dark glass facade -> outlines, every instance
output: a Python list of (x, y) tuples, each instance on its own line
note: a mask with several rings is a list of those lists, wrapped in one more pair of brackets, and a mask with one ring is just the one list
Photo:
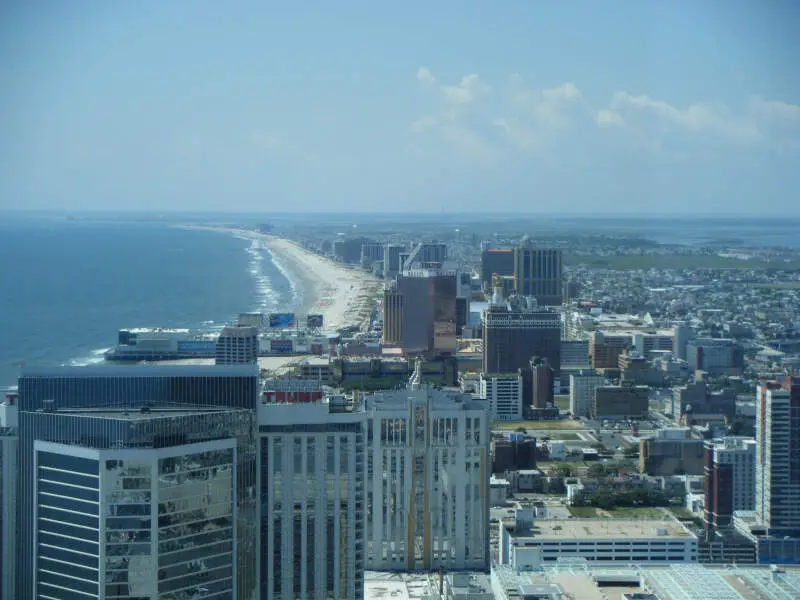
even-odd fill
[(255, 409), (258, 383), (256, 365), (247, 366), (162, 366), (84, 367), (27, 371), (19, 379), (19, 411), (30, 411), (46, 408), (49, 400), (58, 408), (113, 406), (137, 406), (148, 403), (165, 404), (186, 404), (194, 406), (212, 406)]
[[(256, 367), (131, 367), (66, 368), (24, 373), (19, 382), (19, 466), (17, 514), (19, 531), (33, 532), (42, 515), (35, 485), (36, 464), (35, 441), (51, 442), (72, 447), (112, 452), (118, 449), (161, 449), (233, 438), (235, 442), (235, 521), (228, 515), (230, 531), (236, 530), (235, 559), (231, 568), (236, 570), (236, 599), (251, 599), (256, 595), (256, 507), (255, 503), (256, 469), (253, 423), (258, 384)], [(18, 542), (17, 575), (17, 597), (22, 600), (34, 598), (34, 573), (38, 566), (33, 537), (23, 535)], [(212, 578), (206, 586), (200, 579), (209, 576), (197, 574), (198, 590), (208, 589), (208, 598), (227, 598), (224, 577)], [(69, 478), (91, 476), (82, 470), (86, 465), (75, 462), (65, 472)], [(57, 491), (50, 493), (69, 499), (59, 492), (66, 483), (50, 478), (47, 485)], [(224, 565), (206, 561), (202, 571), (214, 574)], [(133, 549), (138, 534), (133, 530), (125, 530), (126, 542)], [(164, 563), (166, 581), (177, 577), (168, 563)], [(124, 511), (137, 511), (136, 503), (118, 502)], [(194, 588), (182, 586), (175, 597), (182, 598)], [(94, 488), (81, 485), (82, 493), (88, 493)], [(207, 543), (223, 544), (225, 539), (214, 539)], [(87, 498), (74, 498), (75, 502), (93, 502)], [(125, 520), (141, 516), (125, 514)], [(58, 533), (43, 529), (50, 537)], [(185, 512), (200, 508), (185, 506)], [(80, 512), (88, 519), (93, 517), (90, 513)], [(86, 538), (86, 544), (100, 543)], [(138, 597), (131, 592), (126, 598)]]

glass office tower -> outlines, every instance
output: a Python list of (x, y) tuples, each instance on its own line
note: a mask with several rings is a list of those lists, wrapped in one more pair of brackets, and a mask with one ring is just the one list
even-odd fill
[(18, 540), (17, 591), (18, 598), (80, 598), (95, 597), (188, 599), (197, 597), (256, 599), (256, 540), (254, 410), (257, 394), (256, 366), (138, 366), (134, 367), (83, 367), (28, 371), (19, 380), (19, 449), (18, 530), (34, 533)]

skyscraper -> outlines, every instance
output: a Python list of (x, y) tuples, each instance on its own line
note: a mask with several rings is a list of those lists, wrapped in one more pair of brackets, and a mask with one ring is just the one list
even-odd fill
[(24, 414), (23, 426), (36, 431), (32, 460), (36, 474), (33, 483), (33, 581), (35, 598), (72, 598), (80, 594), (65, 595), (65, 589), (97, 597), (151, 598), (182, 594), (232, 598), (236, 588), (248, 589), (247, 573), (237, 568), (236, 551), (241, 530), (236, 523), (236, 475), (238, 438), (250, 436), (253, 411), (237, 409), (176, 408), (156, 406), (133, 408), (64, 408)]
[(523, 239), (519, 246), (514, 249), (514, 271), (516, 290), (519, 295), (534, 297), (541, 306), (560, 306), (563, 300), (562, 263), (562, 251), (558, 249), (544, 249), (531, 247), (529, 240)]
[[(140, 591), (152, 566), (160, 567), (148, 595), (185, 582), (179, 589), (225, 590), (225, 577), (207, 580), (223, 568), (201, 550), (174, 554), (175, 564), (161, 571), (172, 559), (158, 557), (187, 545), (210, 544), (222, 554), (228, 552), (237, 599), (252, 599), (256, 584), (256, 467), (252, 420), (258, 394), (258, 373), (256, 365), (226, 366), (172, 366), (68, 367), (49, 369), (26, 369), (19, 381), (19, 455), (17, 517), (20, 531), (41, 532), (43, 537), (23, 536), (18, 539), (17, 598), (25, 600), (47, 594), (42, 586), (61, 586), (74, 578), (66, 590), (111, 594), (107, 585), (128, 584), (128, 597), (151, 597)], [(233, 500), (221, 500), (220, 492), (203, 487), (207, 505), (197, 506), (183, 483), (194, 478), (168, 469), (198, 470), (217, 481), (211, 463), (230, 464), (235, 473)], [(75, 565), (74, 572), (45, 567), (44, 557)], [(215, 513), (217, 503), (220, 510), (233, 501), (232, 517)], [(120, 556), (120, 562), (100, 565), (99, 557)], [(173, 550), (153, 544), (159, 539), (176, 543)], [(161, 485), (171, 474), (179, 475), (174, 486)], [(59, 536), (76, 538), (67, 548)], [(101, 530), (117, 536), (94, 539)], [(198, 526), (185, 519), (196, 513)], [(232, 542), (233, 555), (222, 547)]]
[(486, 288), (492, 287), (492, 279), (495, 274), (502, 276), (514, 276), (514, 250), (510, 248), (489, 248), (481, 251), (481, 275), (482, 285)]
[(216, 354), (216, 365), (228, 365), (256, 363), (258, 358), (258, 328), (251, 326), (227, 326), (222, 331), (217, 339)]
[(10, 390), (4, 396), (0, 396), (0, 542), (2, 550), (0, 554), (0, 600), (16, 599), (16, 566), (17, 522), (16, 514), (17, 506), (16, 498), (18, 463), (17, 453), (18, 445), (18, 407), (16, 403), (16, 393)]
[(534, 357), (530, 362), (532, 386), (532, 390), (531, 407), (539, 409), (546, 408), (554, 403), (554, 371), (550, 365), (546, 358)]
[(302, 404), (269, 403), (259, 406), (259, 484), (261, 545), (260, 550), (260, 597), (264, 600), (294, 599), (323, 600), (330, 598), (362, 598), (364, 585), (365, 417), (363, 408), (349, 404), (327, 401)]
[(458, 272), (454, 269), (417, 269), (398, 276), (396, 280), (387, 286), (384, 295), (384, 342), (401, 347), (407, 353), (424, 355), (430, 358), (455, 354), (456, 312), (456, 300), (458, 285)]
[(483, 353), (482, 370), (487, 373), (516, 373), (521, 369), (529, 368), (529, 360), (535, 356), (546, 358), (555, 372), (555, 376), (559, 377), (561, 343), (561, 315), (556, 311), (535, 306), (517, 298), (518, 303), (507, 303), (503, 300), (500, 280), (496, 276), (493, 297), (489, 307), (483, 314)]
[(707, 530), (728, 527), (732, 522), (733, 511), (742, 510), (749, 511), (755, 509), (756, 443), (752, 438), (734, 437), (706, 441), (704, 445), (705, 457), (704, 475), (705, 479), (705, 526)]
[(758, 386), (756, 422), (756, 511), (761, 521), (771, 535), (800, 537), (800, 378), (788, 377), (779, 382), (764, 382)]
[(489, 418), (486, 401), (474, 400), (468, 395), (437, 390), (422, 383), (419, 362), (407, 389), (380, 392), (365, 399), (368, 417), (367, 448), (366, 568), (383, 570), (486, 569), (489, 564)]

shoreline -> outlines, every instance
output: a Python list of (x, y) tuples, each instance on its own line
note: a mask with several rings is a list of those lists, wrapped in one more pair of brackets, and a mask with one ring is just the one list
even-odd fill
[(381, 279), (358, 269), (340, 264), (304, 248), (293, 240), (270, 234), (263, 234), (249, 229), (198, 225), (175, 225), (182, 228), (208, 230), (242, 236), (259, 242), (270, 254), (279, 269), (302, 290), (302, 303), (293, 311), (308, 314), (323, 314), (323, 329), (338, 330), (350, 327), (364, 328), (368, 324), (374, 308), (377, 296), (383, 283)]

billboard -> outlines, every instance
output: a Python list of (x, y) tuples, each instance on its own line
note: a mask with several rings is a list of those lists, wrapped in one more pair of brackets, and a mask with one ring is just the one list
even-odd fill
[(307, 317), (307, 328), (323, 328), (323, 314), (308, 314)]
[(269, 328), (290, 328), (295, 326), (295, 313), (271, 313), (269, 316)]

